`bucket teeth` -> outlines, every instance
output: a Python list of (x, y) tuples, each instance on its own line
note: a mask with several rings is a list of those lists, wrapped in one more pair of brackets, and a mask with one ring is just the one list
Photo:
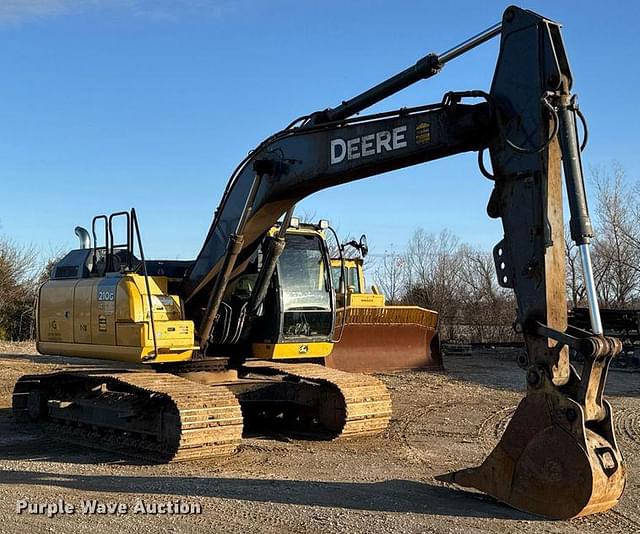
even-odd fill
[[(440, 481), (477, 489), (521, 511), (555, 519), (566, 519), (608, 510), (618, 502), (625, 486), (625, 471), (620, 453), (616, 446), (611, 425), (611, 409), (607, 403), (607, 420), (599, 423), (600, 433), (585, 427), (581, 408), (578, 404), (561, 395), (533, 394), (522, 400), (499, 443), (480, 466), (457, 471), (436, 477)], [(566, 418), (567, 406), (571, 408), (571, 417)]]

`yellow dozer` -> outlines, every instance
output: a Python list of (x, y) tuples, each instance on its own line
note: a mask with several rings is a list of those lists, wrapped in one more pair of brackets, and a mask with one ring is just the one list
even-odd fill
[(417, 306), (386, 305), (384, 296), (375, 286), (371, 286), (371, 292), (367, 294), (364, 273), (364, 258), (369, 252), (364, 234), (359, 242), (351, 241), (340, 246), (342, 254), (348, 246), (358, 251), (359, 257), (333, 257), (331, 262), (334, 285), (337, 289), (337, 317), (334, 337), (336, 341), (331, 353), (325, 360), (325, 365), (342, 370), (356, 372), (369, 372), (416, 369), (443, 370), (437, 330), (438, 318), (437, 312)]

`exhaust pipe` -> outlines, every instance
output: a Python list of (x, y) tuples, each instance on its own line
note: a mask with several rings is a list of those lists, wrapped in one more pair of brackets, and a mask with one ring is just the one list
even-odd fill
[(76, 226), (74, 230), (79, 239), (80, 243), (80, 249), (87, 249), (91, 248), (91, 239), (88, 231), (84, 228), (80, 226)]

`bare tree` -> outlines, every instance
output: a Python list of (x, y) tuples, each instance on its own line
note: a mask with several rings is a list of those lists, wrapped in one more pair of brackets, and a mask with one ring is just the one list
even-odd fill
[(466, 300), (480, 300), (494, 305), (503, 295), (504, 291), (498, 284), (495, 269), (493, 257), (491, 253), (473, 248), (467, 245), (463, 245), (460, 250), (461, 258), (461, 283)]
[(417, 229), (407, 245), (406, 259), (407, 267), (406, 290), (402, 298), (402, 303), (417, 305), (435, 310), (439, 313), (440, 328), (444, 338), (456, 337), (455, 326), (460, 311), (459, 300), (461, 284), (461, 260), (459, 239), (448, 230), (444, 230), (438, 234), (427, 233), (422, 229)]
[(299, 218), (300, 221), (310, 223), (317, 222), (317, 218), (318, 219), (316, 210), (310, 210), (297, 205), (294, 211), (294, 216)]
[(459, 299), (462, 317), (459, 322), (466, 326), (466, 337), (472, 340), (483, 342), (496, 341), (509, 341), (513, 339), (514, 333), (512, 326), (515, 314), (515, 300), (511, 291), (503, 288), (498, 284), (493, 257), (491, 253), (465, 245), (460, 248), (461, 260), (461, 291)]
[(28, 336), (30, 329), (22, 324), (26, 319), (31, 320), (33, 302), (37, 286), (38, 270), (37, 254), (34, 248), (30, 246), (22, 246), (4, 238), (0, 238), (0, 339), (16, 339)]
[(620, 308), (628, 307), (640, 288), (640, 273), (638, 269), (640, 262), (640, 229), (638, 225), (639, 199), (627, 182), (624, 169), (615, 163), (610, 170), (598, 166), (590, 171), (597, 193), (596, 219), (598, 224), (598, 232), (594, 242), (594, 271), (599, 298), (604, 306)]
[(392, 248), (386, 252), (377, 260), (373, 275), (375, 283), (385, 296), (386, 300), (389, 304), (395, 304), (399, 302), (404, 293), (407, 279), (407, 265), (404, 255), (396, 254)]
[(565, 227), (565, 247), (566, 269), (566, 283), (567, 293), (574, 308), (580, 305), (585, 297), (585, 290), (578, 248), (571, 238), (569, 229)]

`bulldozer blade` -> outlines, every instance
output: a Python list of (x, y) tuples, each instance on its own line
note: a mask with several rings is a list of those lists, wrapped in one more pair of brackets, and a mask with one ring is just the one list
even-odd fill
[(581, 406), (562, 394), (531, 393), (521, 401), (497, 446), (480, 466), (454, 472), (436, 477), (437, 480), (477, 489), (518, 510), (553, 519), (566, 519), (605, 511), (615, 506), (623, 493), (625, 482), (625, 468), (613, 434), (611, 407), (605, 400), (607, 415), (604, 421), (586, 426)]
[(443, 365), (437, 341), (432, 343), (436, 335), (435, 330), (416, 325), (406, 324), (346, 324), (340, 341), (334, 344), (332, 352), (325, 360), (325, 366), (349, 372), (362, 372), (366, 373), (412, 369), (422, 369), (443, 370)]
[(334, 346), (332, 352), (325, 360), (325, 366), (349, 372), (374, 372), (416, 369), (442, 370), (443, 367), (436, 327), (437, 323), (437, 314), (428, 310), (411, 307), (387, 307), (381, 308), (348, 308), (344, 326), (341, 326), (341, 317), (338, 318), (335, 337), (340, 339)]

